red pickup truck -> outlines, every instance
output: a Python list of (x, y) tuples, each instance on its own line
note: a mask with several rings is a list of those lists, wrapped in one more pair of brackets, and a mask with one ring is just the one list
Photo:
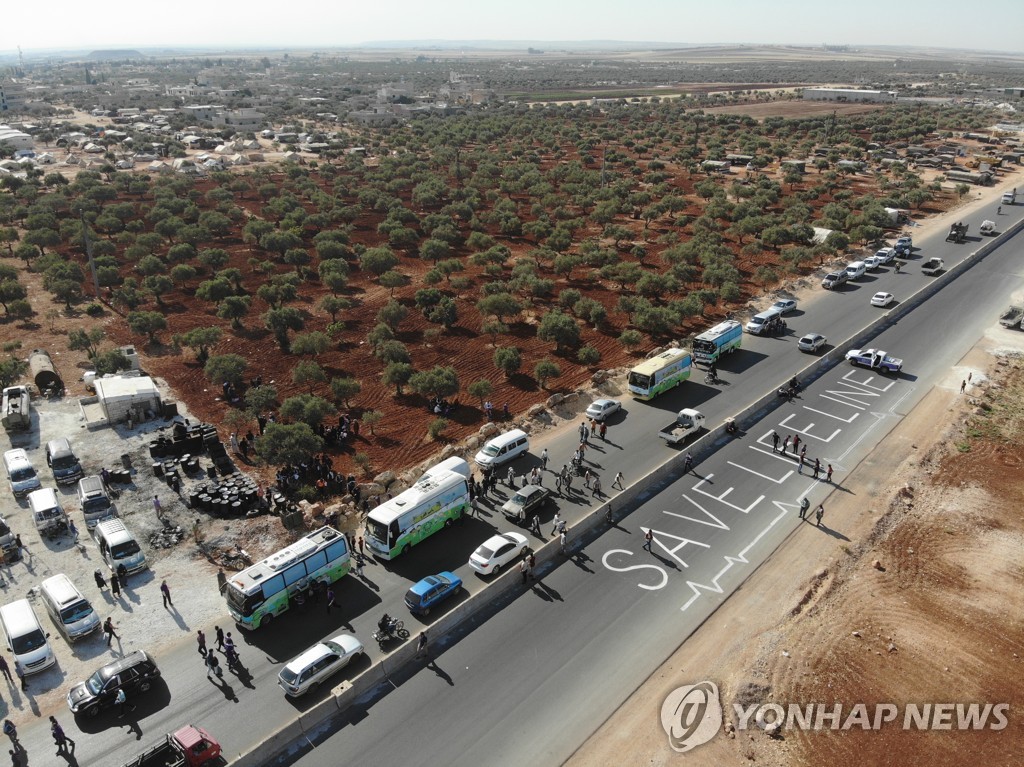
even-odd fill
[(189, 725), (165, 736), (164, 740), (147, 750), (124, 765), (124, 767), (203, 767), (221, 763), (221, 745), (203, 729), (193, 725)]

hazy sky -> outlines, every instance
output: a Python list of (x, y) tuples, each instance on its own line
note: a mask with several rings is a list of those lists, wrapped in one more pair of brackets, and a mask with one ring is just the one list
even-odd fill
[(860, 0), (856, 3), (833, 0), (409, 0), (309, 0), (297, 2), (262, 0), (222, 3), (181, 0), (119, 4), (82, 2), (78, 0), (48, 0), (35, 11), (23, 5), (17, 14), (8, 13), (0, 27), (0, 50), (55, 48), (186, 46), (219, 47), (258, 46), (275, 47), (344, 46), (382, 40), (609, 40), (704, 44), (727, 42), (781, 44), (913, 45), (1012, 51), (1024, 51), (1024, 3), (1018, 0), (989, 3), (980, 7), (958, 0)]

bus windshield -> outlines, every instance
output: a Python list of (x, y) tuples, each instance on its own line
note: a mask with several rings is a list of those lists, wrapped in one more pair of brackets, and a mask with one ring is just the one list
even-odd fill
[(697, 338), (698, 339), (694, 339), (692, 348), (696, 352), (715, 352), (716, 346), (714, 342), (710, 340)]
[(631, 372), (629, 375), (628, 381), (630, 385), (643, 389), (648, 389), (651, 384), (651, 377), (646, 375)]
[(252, 615), (263, 600), (262, 593), (260, 591), (248, 596), (229, 584), (225, 591), (228, 604), (244, 617), (248, 617)]
[(388, 529), (386, 525), (372, 518), (372, 516), (368, 516), (365, 522), (366, 527), (369, 535), (374, 538), (383, 542), (387, 542)]

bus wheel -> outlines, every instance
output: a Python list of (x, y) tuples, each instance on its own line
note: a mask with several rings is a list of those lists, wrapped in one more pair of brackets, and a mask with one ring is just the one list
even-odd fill
[(411, 546), (407, 543), (403, 548), (401, 553), (403, 554), (407, 554), (410, 550)]
[(267, 613), (261, 620), (259, 627), (265, 627), (271, 623), (273, 617), (273, 613)]

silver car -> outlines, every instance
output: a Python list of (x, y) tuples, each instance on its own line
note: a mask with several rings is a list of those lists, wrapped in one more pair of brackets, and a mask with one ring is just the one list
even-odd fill
[(280, 672), (278, 683), (288, 697), (297, 697), (313, 691), (328, 678), (345, 667), (354, 656), (365, 651), (362, 644), (353, 634), (343, 633), (328, 640), (318, 643), (305, 651), (287, 664)]

